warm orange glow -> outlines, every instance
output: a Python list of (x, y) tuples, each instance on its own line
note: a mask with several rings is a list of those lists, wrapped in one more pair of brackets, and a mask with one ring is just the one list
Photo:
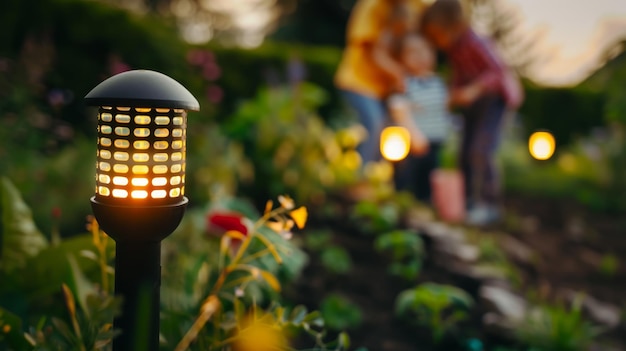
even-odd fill
[(132, 185), (135, 186), (147, 186), (149, 183), (149, 179), (147, 178), (133, 178), (131, 182)]
[(145, 153), (137, 153), (133, 154), (133, 161), (138, 162), (148, 162), (150, 159), (149, 154)]
[[(179, 109), (130, 107), (102, 107), (99, 117), (98, 161), (96, 167), (96, 194), (121, 199), (159, 199), (178, 198), (184, 195), (185, 174), (185, 116), (165, 116), (169, 113), (183, 114), (184, 110)], [(155, 111), (160, 115), (149, 115)]]
[(110, 195), (110, 191), (109, 188), (103, 186), (99, 186), (101, 187), (98, 187), (98, 193), (103, 196), (108, 196)]
[(390, 161), (399, 161), (405, 158), (409, 154), (410, 146), (410, 133), (405, 127), (393, 126), (384, 129), (381, 134), (380, 147), (381, 152), (384, 158)]
[(158, 153), (154, 154), (153, 158), (155, 162), (166, 162), (168, 159), (168, 154), (166, 153)]
[(163, 177), (157, 177), (152, 179), (152, 185), (155, 186), (163, 186), (167, 185), (167, 178)]
[(531, 156), (538, 160), (547, 160), (553, 156), (555, 149), (555, 141), (554, 137), (551, 133), (547, 132), (535, 132), (530, 136), (529, 141), (529, 149)]
[(103, 174), (99, 174), (98, 179), (99, 182), (102, 183), (106, 184), (110, 183), (110, 177), (107, 175)]
[(167, 194), (168, 193), (164, 190), (153, 190), (151, 194), (152, 198), (165, 198)]
[(120, 189), (114, 189), (112, 192), (113, 197), (120, 198), (125, 198), (128, 196), (128, 192), (126, 190)]
[(124, 186), (128, 184), (128, 178), (124, 177), (117, 176), (113, 178), (113, 184), (117, 185)]
[(151, 120), (150, 116), (142, 115), (138, 115), (134, 117), (134, 119), (135, 123), (139, 125), (146, 125), (150, 124)]
[(175, 176), (171, 178), (170, 183), (172, 185), (179, 185), (181, 182), (181, 177), (179, 176)]
[(136, 165), (132, 167), (132, 173), (140, 175), (147, 174), (148, 174), (149, 170), (149, 167), (145, 165)]
[(137, 199), (143, 199), (148, 197), (148, 192), (144, 190), (133, 190), (131, 193), (131, 197)]

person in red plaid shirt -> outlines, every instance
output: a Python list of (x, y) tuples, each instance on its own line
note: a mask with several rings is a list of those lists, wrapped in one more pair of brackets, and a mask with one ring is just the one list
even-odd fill
[(452, 69), (452, 76), (450, 102), (461, 109), (464, 119), (464, 126), (459, 161), (465, 180), (465, 189), (468, 202), (467, 220), (470, 224), (483, 225), (497, 221), (501, 217), (498, 205), (500, 183), (497, 169), (495, 165), (495, 152), (498, 145), (502, 119), (508, 108), (517, 108), (523, 100), (522, 90), (518, 81), (486, 38), (482, 38), (473, 31), (464, 15), (462, 7), (458, 0), (437, 0), (424, 11), (421, 23), (422, 32), (436, 47), (445, 53)]

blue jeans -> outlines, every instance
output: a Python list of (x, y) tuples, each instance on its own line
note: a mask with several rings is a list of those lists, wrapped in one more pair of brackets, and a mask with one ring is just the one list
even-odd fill
[(373, 161), (377, 161), (381, 159), (380, 146), (380, 135), (382, 131), (385, 119), (387, 114), (384, 102), (378, 99), (351, 91), (341, 90), (342, 95), (346, 101), (356, 112), (360, 123), (364, 126), (368, 133), (367, 139), (360, 144), (357, 149), (362, 159), (363, 166), (368, 162)]
[(469, 203), (483, 202), (494, 206), (499, 199), (500, 191), (500, 178), (495, 162), (495, 155), (499, 142), (502, 122), (506, 109), (505, 101), (500, 96), (484, 96), (463, 111), (464, 121), (463, 135), (459, 159), (461, 168), (464, 174), (466, 197)]

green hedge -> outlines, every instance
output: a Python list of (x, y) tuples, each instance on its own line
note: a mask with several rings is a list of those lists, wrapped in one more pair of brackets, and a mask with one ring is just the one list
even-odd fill
[(202, 81), (194, 76), (190, 66), (186, 64), (185, 57), (189, 46), (179, 39), (175, 27), (161, 19), (135, 15), (99, 2), (75, 0), (3, 0), (0, 4), (0, 56), (8, 57), (14, 62), (19, 62), (22, 49), (27, 38), (39, 40), (47, 39), (52, 49), (48, 59), (52, 59), (52, 65), (43, 78), (44, 90), (40, 100), (35, 102), (41, 104), (41, 108), (46, 112), (45, 95), (47, 90), (58, 89), (71, 92), (75, 99), (69, 104), (64, 106), (58, 114), (64, 119), (86, 132), (90, 132), (94, 125), (88, 123), (82, 98), (90, 89), (109, 76), (107, 69), (110, 54), (117, 54), (132, 68), (152, 69), (164, 72), (188, 86), (190, 90), (198, 92), (202, 85)]
[(526, 85), (526, 100), (520, 111), (525, 129), (529, 134), (533, 131), (539, 129), (546, 129), (551, 131), (560, 145), (569, 144), (576, 135), (586, 135), (593, 127), (602, 126), (605, 122), (604, 114), (606, 101), (605, 93), (578, 88), (540, 88)]
[(329, 99), (321, 108), (321, 114), (326, 117), (337, 109), (341, 103), (333, 83), (333, 77), (341, 56), (341, 50), (333, 47), (306, 46), (287, 43), (267, 42), (260, 47), (254, 49), (228, 48), (212, 45), (206, 46), (216, 54), (218, 62), (222, 69), (222, 78), (218, 81), (225, 91), (225, 104), (229, 112), (241, 99), (248, 99), (255, 96), (259, 88), (267, 84), (268, 73), (273, 72), (278, 74), (279, 78), (283, 83), (287, 81), (287, 67), (292, 57), (297, 57), (302, 60), (306, 68), (306, 80), (325, 89), (330, 94)]

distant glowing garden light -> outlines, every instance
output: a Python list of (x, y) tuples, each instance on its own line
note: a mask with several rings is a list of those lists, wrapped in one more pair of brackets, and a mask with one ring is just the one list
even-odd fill
[(530, 137), (528, 143), (529, 151), (532, 157), (538, 160), (547, 160), (551, 158), (555, 151), (555, 147), (556, 145), (554, 136), (550, 133), (545, 131), (534, 132)]
[(135, 341), (147, 345), (147, 350), (157, 350), (159, 338), (160, 256), (161, 240), (171, 234), (181, 221), (188, 201), (185, 196), (186, 140), (187, 110), (199, 110), (198, 101), (181, 84), (161, 73), (145, 70), (136, 70), (122, 73), (105, 80), (89, 92), (85, 98), (88, 105), (99, 106), (95, 196), (91, 200), (94, 215), (105, 232), (116, 241), (115, 293), (124, 299), (121, 317), (115, 318), (114, 327), (121, 329), (122, 334), (113, 340), (113, 351), (129, 351), (134, 349)]
[(410, 134), (407, 128), (399, 126), (389, 126), (382, 130), (380, 141), (380, 150), (383, 157), (389, 161), (400, 161), (408, 156), (410, 149)]

